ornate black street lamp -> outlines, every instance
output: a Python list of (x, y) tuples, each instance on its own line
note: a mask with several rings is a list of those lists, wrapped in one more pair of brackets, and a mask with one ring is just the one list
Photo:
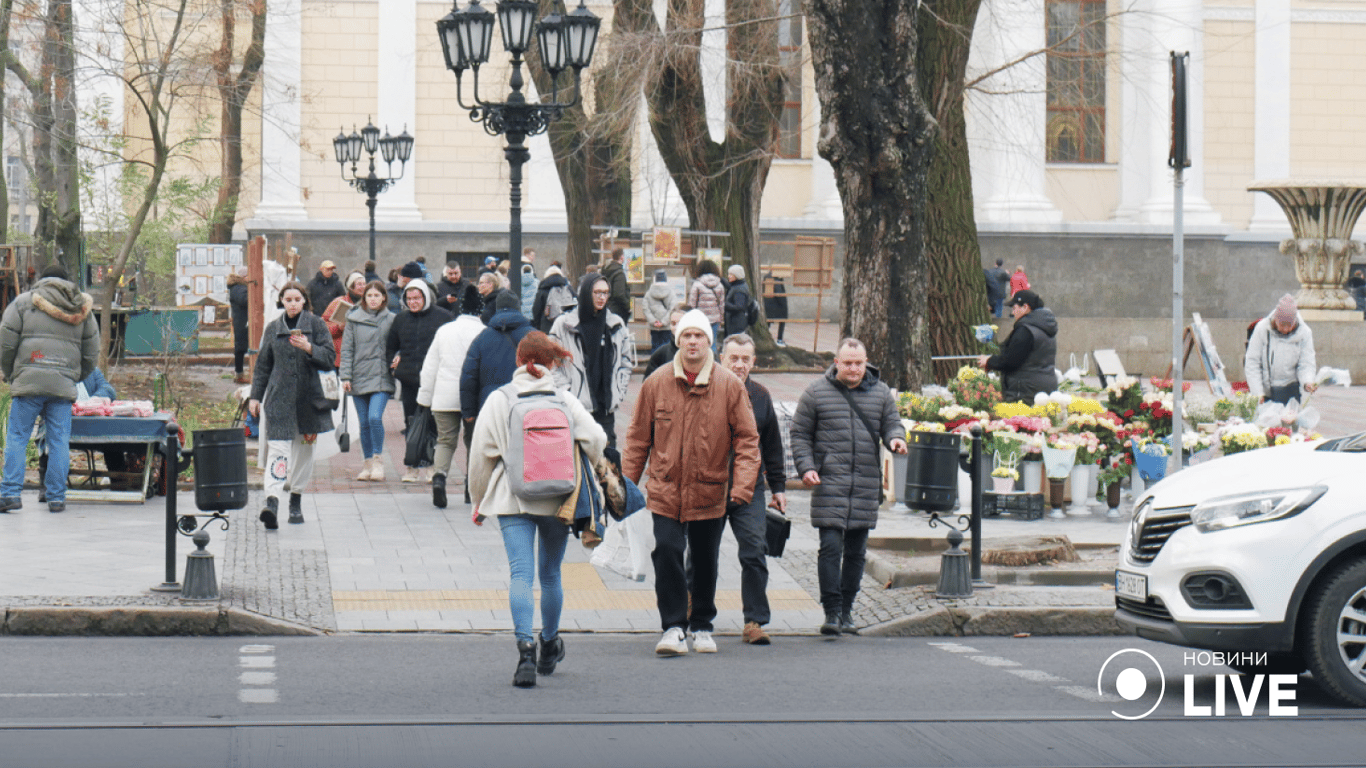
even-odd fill
[[(341, 177), (358, 191), (366, 195), (369, 212), (369, 259), (376, 262), (375, 225), (375, 213), (378, 194), (386, 190), (400, 179), (412, 152), (414, 139), (405, 131), (396, 137), (390, 136), (387, 130), (381, 139), (379, 129), (367, 120), (367, 127), (347, 136), (343, 131), (333, 140), (335, 157), (341, 168)], [(387, 178), (378, 177), (376, 173), (375, 156), (377, 149), (388, 166)], [(359, 175), (357, 166), (363, 147), (369, 157), (368, 175)], [(400, 162), (399, 175), (392, 174), (392, 163), (396, 160)], [(351, 165), (349, 179), (346, 168), (348, 161)]]
[[(447, 67), (456, 74), (458, 104), (469, 111), (470, 120), (482, 124), (488, 135), (506, 135), (505, 155), (510, 165), (510, 198), (509, 277), (513, 294), (520, 295), (522, 239), (521, 206), (522, 165), (530, 158), (524, 139), (545, 131), (551, 122), (561, 117), (564, 110), (578, 103), (581, 93), (581, 70), (590, 65), (601, 20), (584, 6), (582, 0), (574, 12), (565, 14), (562, 0), (558, 3), (560, 12), (551, 13), (536, 23), (536, 34), (542, 66), (552, 75), (552, 87), (548, 100), (529, 103), (523, 93), (522, 56), (529, 49), (537, 7), (535, 0), (500, 0), (496, 7), (504, 47), (511, 55), (510, 93), (504, 102), (489, 102), (479, 98), (478, 67), (488, 61), (494, 15), (474, 0), (461, 10), (457, 0), (451, 12), (436, 23)], [(573, 69), (573, 99), (559, 101), (560, 76), (568, 67)], [(473, 104), (465, 104), (461, 88), (462, 76), (467, 68), (474, 73)]]

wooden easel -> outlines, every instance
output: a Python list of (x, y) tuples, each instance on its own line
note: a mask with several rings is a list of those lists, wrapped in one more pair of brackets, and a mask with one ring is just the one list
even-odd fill
[[(1215, 348), (1207, 326), (1198, 313), (1193, 313), (1193, 324), (1184, 328), (1183, 335), (1182, 371), (1184, 371), (1192, 352), (1197, 352), (1206, 375), (1207, 383), (1211, 392), (1220, 397), (1231, 396), (1232, 388), (1227, 380), (1222, 363)], [(1172, 367), (1170, 363), (1163, 378), (1172, 379)]]

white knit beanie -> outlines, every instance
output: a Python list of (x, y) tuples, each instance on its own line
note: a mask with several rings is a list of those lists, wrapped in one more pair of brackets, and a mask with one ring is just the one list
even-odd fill
[(713, 331), (710, 322), (707, 317), (701, 310), (694, 309), (689, 311), (681, 317), (674, 332), (675, 343), (679, 342), (683, 331), (690, 328), (700, 330), (706, 334), (709, 344), (714, 343)]

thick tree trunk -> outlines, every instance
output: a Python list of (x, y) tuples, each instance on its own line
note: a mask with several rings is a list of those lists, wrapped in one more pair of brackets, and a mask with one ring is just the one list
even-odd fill
[(221, 154), (220, 163), (221, 181), (211, 223), (209, 243), (230, 243), (239, 205), (243, 161), (242, 148), (243, 113), (264, 61), (264, 40), (266, 17), (266, 0), (255, 0), (251, 3), (252, 23), (251, 39), (240, 69), (235, 75), (232, 71), (237, 4), (235, 0), (221, 0), (221, 43), (213, 61), (221, 107), (219, 140)]
[[(980, 0), (930, 0), (925, 6), (933, 12), (920, 15), (917, 67), (924, 96), (940, 125), (929, 170), (929, 195), (926, 213), (926, 254), (930, 269), (929, 312), (930, 347), (935, 356), (971, 355), (981, 348), (975, 341), (970, 327), (989, 321), (979, 244), (973, 209), (973, 198), (963, 99), (967, 58)], [(960, 366), (973, 361), (954, 360), (937, 362), (934, 371), (936, 381), (947, 381)]]
[(865, 343), (870, 362), (880, 367), (883, 381), (896, 389), (918, 389), (931, 375), (928, 293), (932, 278), (925, 250), (927, 182), (937, 124), (925, 105), (917, 71), (917, 4), (890, 0), (805, 0), (817, 91), (822, 105), (820, 152), (833, 165), (845, 215), (845, 247), (842, 332)]
[[(10, 34), (13, 4), (13, 0), (0, 0), (0, 104), (8, 105), (6, 89), (8, 64), (10, 53)], [(8, 162), (0, 171), (0, 239), (7, 240), (6, 234), (9, 220), (9, 188), (8, 179), (5, 175), (8, 171)], [(5, 126), (8, 120), (0, 117), (0, 148), (7, 147), (5, 140)]]

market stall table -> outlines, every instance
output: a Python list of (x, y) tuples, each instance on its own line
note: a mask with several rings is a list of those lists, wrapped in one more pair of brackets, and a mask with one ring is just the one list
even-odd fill
[[(88, 458), (87, 468), (76, 485), (69, 484), (67, 500), (96, 501), (143, 502), (149, 496), (155, 455), (161, 452), (167, 436), (166, 428), (173, 416), (169, 413), (159, 413), (150, 417), (72, 416), (70, 449), (73, 453), (79, 450), (85, 451)], [(145, 446), (145, 460), (141, 473), (140, 490), (116, 490), (98, 485), (101, 478), (129, 474), (102, 472), (95, 469), (94, 453), (112, 445)], [(46, 466), (46, 447), (44, 443), (42, 467)]]

